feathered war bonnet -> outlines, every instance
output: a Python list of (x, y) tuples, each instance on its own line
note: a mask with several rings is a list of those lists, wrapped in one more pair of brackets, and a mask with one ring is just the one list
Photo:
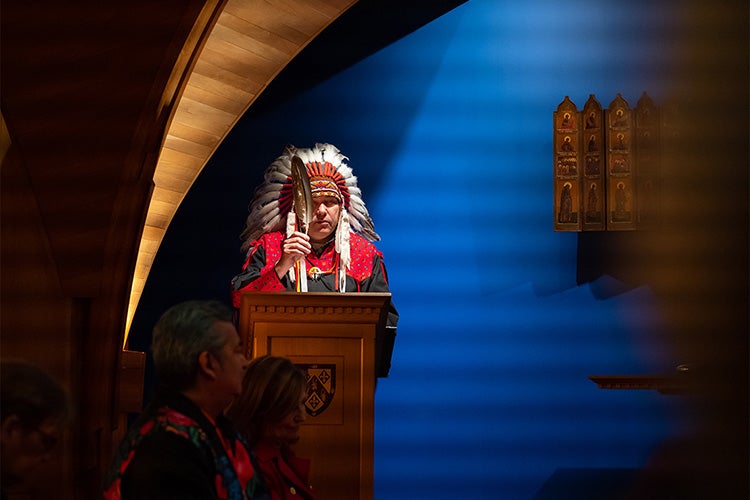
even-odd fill
[[(263, 182), (256, 190), (250, 206), (245, 229), (241, 235), (243, 251), (249, 251), (252, 243), (265, 233), (277, 231), (286, 231), (288, 235), (294, 223), (293, 206), (293, 192), (291, 166), (293, 156), (298, 156), (304, 163), (310, 180), (313, 197), (317, 194), (327, 194), (338, 198), (342, 203), (340, 214), (335, 236), (335, 248), (340, 260), (340, 268), (349, 269), (350, 261), (349, 235), (350, 229), (370, 241), (376, 241), (381, 239), (374, 230), (373, 222), (365, 205), (352, 170), (345, 162), (348, 158), (342, 154), (335, 145), (317, 142), (313, 148), (297, 148), (291, 145), (285, 146), (283, 153), (266, 169)], [(345, 272), (339, 275), (339, 291), (345, 291)]]

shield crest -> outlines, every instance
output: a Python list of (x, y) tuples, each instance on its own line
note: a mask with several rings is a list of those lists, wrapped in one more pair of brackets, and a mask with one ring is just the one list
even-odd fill
[(334, 396), (336, 384), (336, 364), (297, 364), (298, 367), (305, 372), (307, 381), (308, 391), (308, 395), (305, 404), (306, 410), (308, 415), (315, 417), (324, 412), (329, 406)]

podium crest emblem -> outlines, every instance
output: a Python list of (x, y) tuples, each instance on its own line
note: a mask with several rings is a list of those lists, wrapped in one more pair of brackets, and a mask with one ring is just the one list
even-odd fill
[(335, 394), (336, 382), (336, 364), (296, 364), (306, 375), (308, 390), (308, 395), (305, 404), (306, 410), (308, 415), (315, 417), (324, 412), (329, 406)]

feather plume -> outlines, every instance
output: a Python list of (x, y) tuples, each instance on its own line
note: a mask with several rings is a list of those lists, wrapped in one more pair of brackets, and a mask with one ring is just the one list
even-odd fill
[(335, 249), (339, 256), (338, 288), (341, 293), (346, 293), (346, 272), (350, 267), (351, 263), (350, 244), (350, 240), (349, 236), (350, 230), (350, 220), (349, 215), (346, 209), (342, 207), (335, 236)]
[[(285, 227), (285, 233), (287, 237), (291, 236), (295, 229), (295, 220), (296, 218), (293, 212), (290, 211), (287, 215)], [(296, 279), (295, 274), (295, 267), (293, 266), (289, 269), (288, 274), (291, 282), (295, 282)]]
[(310, 182), (305, 165), (299, 156), (294, 155), (292, 159), (291, 164), (293, 202), (293, 208), (297, 218), (297, 223), (301, 232), (306, 233), (313, 214), (313, 202)]

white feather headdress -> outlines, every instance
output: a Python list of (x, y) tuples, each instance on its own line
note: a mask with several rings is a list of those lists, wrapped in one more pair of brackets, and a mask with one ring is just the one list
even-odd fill
[(381, 239), (374, 230), (373, 222), (361, 196), (361, 191), (357, 185), (357, 179), (352, 170), (344, 161), (348, 159), (334, 145), (325, 143), (316, 143), (313, 148), (297, 148), (291, 145), (285, 146), (283, 153), (268, 167), (264, 175), (264, 181), (256, 190), (250, 206), (245, 229), (241, 235), (243, 252), (248, 250), (251, 243), (267, 232), (285, 230), (287, 222), (287, 215), (291, 210), (293, 201), (292, 190), (291, 163), (293, 155), (299, 156), (305, 164), (309, 178), (327, 178), (333, 181), (341, 193), (343, 200), (341, 214), (337, 227), (336, 242), (336, 250), (341, 256), (341, 266), (348, 269), (349, 259), (349, 228), (372, 242)]

